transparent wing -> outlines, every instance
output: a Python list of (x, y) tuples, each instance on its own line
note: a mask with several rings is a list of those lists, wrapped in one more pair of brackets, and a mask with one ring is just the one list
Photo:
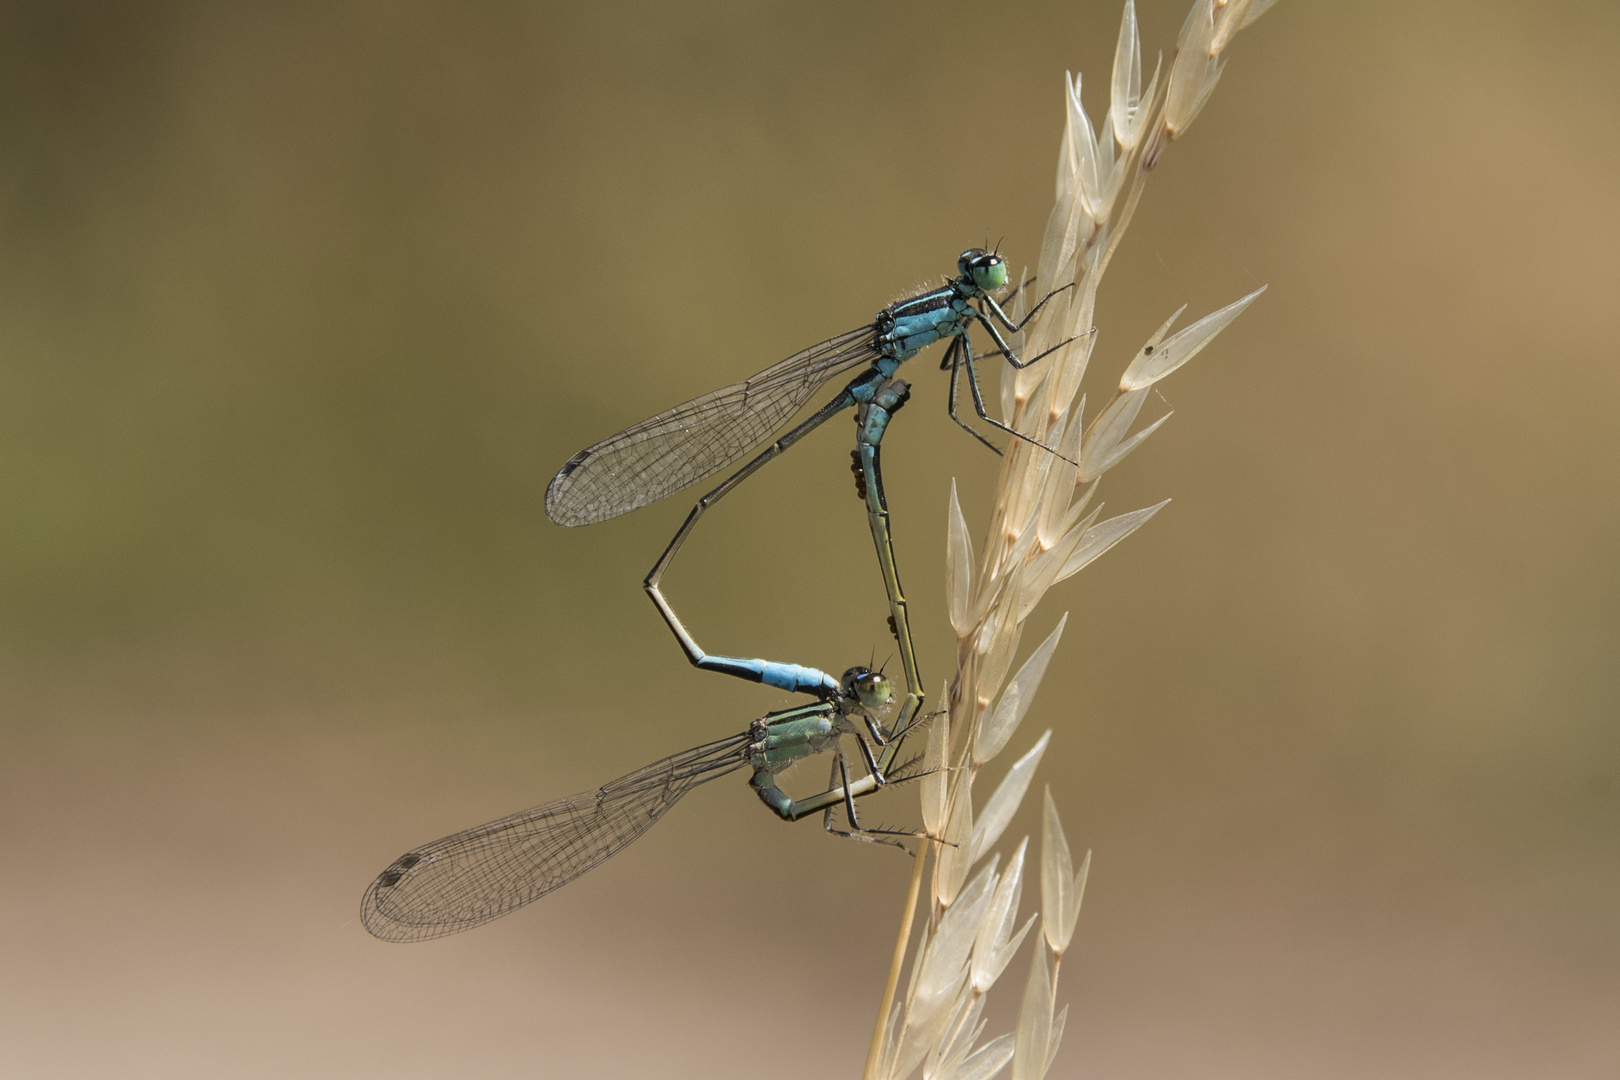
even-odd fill
[(749, 736), (744, 733), (663, 759), (595, 790), (562, 799), (429, 843), (398, 858), (366, 889), (360, 914), (367, 929), (378, 938), (396, 942), (422, 941), (465, 930), (502, 916), (575, 879), (613, 856), (641, 835), (690, 789), (746, 765)]
[(799, 352), (744, 381), (712, 392), (662, 412), (574, 455), (551, 481), (546, 494), (546, 513), (557, 524), (576, 526), (605, 520), (664, 498), (734, 462), (778, 430), (820, 387), (837, 374), (868, 363), (877, 355), (872, 346), (873, 328), (867, 325)]

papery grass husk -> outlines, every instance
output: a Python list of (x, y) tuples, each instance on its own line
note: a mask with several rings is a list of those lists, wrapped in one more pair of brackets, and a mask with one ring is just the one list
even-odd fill
[[(943, 699), (945, 712), (928, 728), (921, 815), (929, 838), (918, 850), (901, 928), (865, 1071), (866, 1080), (902, 1080), (921, 1065), (925, 1080), (988, 1080), (1011, 1063), (1013, 1080), (1042, 1080), (1058, 1051), (1068, 1010), (1056, 1008), (1057, 976), (1075, 930), (1091, 859), (1089, 850), (1075, 867), (1052, 794), (1045, 792), (1041, 849), (1041, 908), (1017, 929), (1027, 838), (1021, 841), (1002, 872), (992, 851), (1018, 808), (1051, 737), (1049, 731), (1012, 766), (975, 821), (972, 788), (979, 771), (1012, 743), (1062, 637), (1068, 614), (1010, 678), (1026, 621), (1046, 593), (1146, 523), (1168, 502), (1098, 521), (1102, 506), (1091, 507), (1101, 477), (1131, 454), (1168, 418), (1168, 413), (1132, 433), (1151, 387), (1190, 360), (1257, 298), (1263, 287), (1171, 335), (1179, 310), (1134, 354), (1115, 392), (1087, 423), (1080, 389), (1096, 340), (1092, 324), (1098, 284), (1142, 195), (1148, 174), (1206, 106), (1224, 67), (1223, 52), (1234, 37), (1276, 0), (1194, 0), (1167, 69), (1161, 60), (1144, 87), (1134, 3), (1126, 0), (1114, 62), (1109, 109), (1095, 127), (1081, 104), (1079, 76), (1066, 77), (1065, 119), (1055, 193), (1031, 295), (1052, 298), (1013, 343), (1028, 357), (1052, 350), (1039, 364), (1004, 371), (1000, 397), (1004, 421), (1062, 456), (1014, 439), (1005, 452), (977, 557), (953, 482), (947, 514), (946, 601), (957, 644), (955, 670)], [(1038, 920), (1040, 926), (1015, 1030), (980, 1044), (984, 998)], [(904, 997), (895, 1002), (929, 850), (934, 853), (925, 914)], [(1016, 318), (1029, 306), (1023, 290), (1010, 299)]]

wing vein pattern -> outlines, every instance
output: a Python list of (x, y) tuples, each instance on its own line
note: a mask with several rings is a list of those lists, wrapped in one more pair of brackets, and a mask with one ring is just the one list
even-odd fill
[(873, 326), (865, 326), (807, 348), (741, 382), (711, 392), (661, 412), (578, 453), (563, 466), (546, 491), (546, 512), (554, 522), (570, 526), (599, 522), (662, 499), (724, 468), (775, 433), (830, 378), (876, 359)]
[(749, 735), (744, 733), (665, 758), (592, 791), (564, 798), (438, 840), (401, 856), (370, 885), (362, 901), (362, 922), (373, 935), (388, 941), (413, 943), (469, 929), (521, 907), (596, 867), (639, 837), (690, 789), (747, 765)]

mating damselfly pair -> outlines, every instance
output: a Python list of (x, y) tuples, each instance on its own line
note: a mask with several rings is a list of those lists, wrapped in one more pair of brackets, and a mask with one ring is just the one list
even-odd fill
[[(843, 388), (809, 417), (778, 437), (698, 501), (643, 582), (646, 591), (694, 666), (810, 696), (813, 703), (769, 713), (738, 734), (663, 759), (597, 789), (556, 801), (419, 847), (395, 860), (366, 890), (361, 914), (368, 931), (389, 941), (424, 940), (467, 929), (513, 910), (593, 869), (638, 837), (692, 787), (746, 768), (758, 797), (785, 821), (822, 811), (827, 830), (862, 839), (892, 842), (894, 837), (920, 834), (861, 828), (854, 800), (917, 772), (895, 764), (906, 735), (918, 724), (924, 699), (893, 547), (879, 451), (888, 426), (910, 389), (896, 374), (903, 363), (931, 344), (947, 341), (940, 369), (950, 371), (950, 417), (994, 451), (995, 445), (957, 414), (959, 381), (965, 374), (976, 414), (983, 423), (1019, 439), (1034, 441), (988, 415), (976, 363), (992, 354), (1021, 369), (1068, 342), (1023, 359), (1009, 341), (1054, 294), (1043, 297), (1021, 321), (1014, 322), (995, 296), (1008, 287), (1007, 264), (997, 252), (974, 248), (961, 253), (955, 276), (934, 288), (884, 307), (871, 323), (803, 350), (745, 380), (666, 410), (572, 456), (547, 487), (546, 510), (551, 520), (570, 527), (603, 521), (670, 496), (736, 463), (778, 432), (826, 383), (854, 373)], [(811, 666), (704, 653), (661, 592), (662, 578), (702, 515), (743, 481), (834, 415), (856, 408), (855, 468), (887, 595), (906, 691), (892, 726), (882, 722), (893, 692), (885, 674), (854, 666), (838, 680)], [(774, 777), (796, 761), (825, 751), (833, 757), (828, 789), (797, 801), (781, 790)], [(853, 778), (843, 748), (845, 738), (856, 742), (864, 772)], [(994, 346), (976, 355), (968, 332), (977, 324)], [(837, 808), (843, 808), (849, 828), (834, 827)]]

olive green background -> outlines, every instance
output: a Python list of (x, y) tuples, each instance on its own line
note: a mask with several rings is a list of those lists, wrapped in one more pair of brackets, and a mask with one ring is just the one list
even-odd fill
[[(1051, 199), (1065, 68), (1084, 71), (1087, 107), (1102, 110), (1119, 10), (1103, 4), (9, 4), (0, 10), (0, 1038), (7, 1074), (32, 1077), (855, 1076), (863, 1053), (909, 866), (902, 856), (771, 819), (737, 776), (697, 792), (641, 844), (559, 894), (475, 933), (412, 947), (370, 940), (355, 914), (364, 885), (411, 844), (602, 782), (666, 753), (737, 730), (787, 696), (690, 670), (638, 587), (690, 499), (578, 531), (544, 519), (544, 483), (582, 445), (861, 321), (989, 235), (1017, 263), (1034, 260)], [(1271, 290), (1148, 406), (1178, 412), (1103, 488), (1112, 512), (1175, 498), (1147, 528), (1052, 594), (1031, 620), (1031, 645), (1069, 610), (1069, 630), (1014, 752), (1055, 729), (1042, 774), (1095, 870), (1061, 993), (1071, 1010), (1058, 1077), (1609, 1078), (1620, 1072), (1620, 451), (1617, 337), (1620, 12), (1611, 3), (1283, 2), (1237, 41), (1211, 105), (1158, 170), (1099, 301), (1093, 402), (1157, 324), (1185, 301), (1192, 318), (1269, 282)], [(840, 419), (708, 517), (667, 588), (704, 647), (840, 669), (891, 648)], [(950, 662), (941, 583), (949, 481), (981, 530), (996, 460), (950, 426), (930, 354), (885, 460), (930, 694)], [(1185, 0), (1144, 0), (1146, 53), (1172, 46)], [(915, 822), (912, 792), (871, 800), (874, 821)], [(1019, 958), (990, 1016), (1005, 1031), (1027, 967)], [(1038, 788), (1011, 833), (1038, 830)]]

